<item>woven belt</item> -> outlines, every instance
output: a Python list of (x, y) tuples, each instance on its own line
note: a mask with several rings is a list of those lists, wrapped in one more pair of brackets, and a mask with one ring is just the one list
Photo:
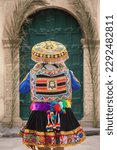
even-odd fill
[(43, 111), (47, 111), (47, 110), (60, 112), (64, 112), (64, 109), (67, 108), (71, 108), (71, 101), (69, 100), (62, 100), (60, 101), (46, 102), (33, 102), (30, 106), (30, 110), (35, 111), (33, 110), (39, 111), (37, 110)]

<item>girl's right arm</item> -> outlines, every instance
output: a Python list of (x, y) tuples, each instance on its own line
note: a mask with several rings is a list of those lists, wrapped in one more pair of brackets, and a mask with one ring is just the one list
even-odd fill
[(29, 72), (20, 84), (19, 89), (19, 90), (21, 94), (25, 94), (29, 92), (30, 90), (30, 74)]

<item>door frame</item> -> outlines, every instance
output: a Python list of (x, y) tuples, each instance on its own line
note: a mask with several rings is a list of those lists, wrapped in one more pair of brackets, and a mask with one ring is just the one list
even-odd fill
[[(65, 11), (58, 9), (48, 8), (50, 9), (44, 9), (35, 13), (33, 17), (31, 14), (31, 26), (26, 26), (27, 27), (26, 31), (24, 26), (24, 31), (27, 34), (26, 39), (26, 43), (28, 42), (30, 46), (30, 50), (26, 51), (30, 53), (31, 53), (31, 48), (35, 43), (35, 42), (39, 42), (41, 39), (42, 41), (41, 36), (40, 34), (43, 34), (43, 32), (40, 32), (37, 30), (41, 30), (37, 27), (40, 26), (42, 17), (48, 17), (48, 13), (52, 13), (51, 14), (54, 18), (54, 22), (53, 21), (54, 26), (53, 30), (57, 28), (56, 25), (58, 25), (62, 23), (60, 22), (57, 23), (59, 24), (54, 23), (57, 21), (56, 19), (58, 16), (59, 18), (66, 17), (67, 15), (67, 20), (71, 20), (69, 24), (65, 22), (64, 26), (60, 28), (63, 30), (62, 35), (64, 31), (65, 33), (63, 34), (67, 34), (67, 32), (65, 29), (68, 27), (72, 27), (73, 29), (73, 31), (69, 30), (68, 32), (70, 32), (70, 36), (64, 37), (64, 39), (62, 39), (66, 41), (64, 44), (69, 44), (66, 39), (68, 38), (68, 39), (72, 41), (72, 35), (77, 34), (73, 41), (75, 40), (75, 46), (76, 45), (81, 47), (79, 48), (74, 51), (74, 47), (73, 49), (69, 49), (69, 46), (67, 47), (70, 51), (71, 54), (75, 56), (74, 52), (76, 52), (77, 57), (75, 60), (74, 68), (75, 67), (75, 63), (76, 65), (80, 63), (79, 68), (81, 76), (82, 77), (79, 77), (80, 75), (77, 76), (81, 83), (81, 88), (80, 92), (77, 91), (75, 92), (80, 94), (80, 96), (76, 96), (76, 93), (72, 98), (72, 109), (77, 119), (81, 119), (84, 115), (83, 100), (83, 85), (82, 87), (83, 79), (83, 50), (81, 41), (79, 39), (83, 38), (82, 37), (82, 32), (78, 23), (74, 17), (70, 14)], [(20, 116), (23, 120), (27, 120), (29, 116), (29, 106), (27, 105), (30, 105), (27, 101), (30, 99), (28, 95), (28, 98), (22, 97), (20, 94), (20, 102), (22, 99), (23, 103), (20, 103)], [(38, 37), (40, 38), (36, 41), (37, 40), (33, 37), (30, 36), (35, 34), (38, 33), (40, 36)], [(46, 25), (43, 23), (43, 27), (41, 26), (42, 29), (44, 27), (44, 33), (46, 33), (47, 34), (46, 36), (48, 40), (50, 37), (45, 30), (47, 29), (45, 29), (44, 25)], [(54, 37), (53, 35), (54, 38), (60, 34), (61, 34), (61, 32), (57, 32), (57, 33), (53, 33)], [(21, 72), (23, 71), (21, 65), (22, 64), (22, 60), (20, 59), (20, 74)], [(20, 50), (20, 55), (21, 57), (23, 56), (22, 52), (26, 49), (24, 47), (23, 50)], [(29, 32), (30, 29), (38, 32), (35, 33), (31, 32), (31, 31)], [(25, 63), (26, 61), (26, 67), (28, 65), (25, 58), (24, 59)], [(71, 70), (73, 69), (72, 63), (70, 63), (70, 66), (72, 66)], [(74, 73), (74, 74), (78, 72), (77, 71), (75, 68)], [(41, 12), (44, 16), (41, 16), (40, 17), (40, 12)], [(69, 53), (69, 56), (72, 60), (75, 57), (71, 58), (70, 54)], [(28, 55), (28, 60), (31, 59)], [(30, 63), (35, 62), (30, 60)], [(55, 17), (54, 13), (55, 14), (58, 15)], [(77, 99), (75, 102), (74, 98)], [(26, 70), (24, 70), (25, 74), (26, 72)], [(71, 42), (72, 45), (74, 42)], [(33, 44), (32, 46), (32, 42), (33, 40)], [(73, 61), (71, 60), (69, 59), (69, 61)], [(20, 76), (20, 77), (22, 76), (21, 73)], [(22, 78), (20, 82), (23, 80)], [(25, 112), (27, 112), (27, 116), (26, 114)], [(64, 21), (64, 18), (63, 20), (60, 21)], [(59, 37), (58, 42), (60, 39)], [(22, 108), (27, 107), (24, 109)], [(29, 35), (30, 39), (28, 37)], [(31, 66), (30, 70), (32, 68)], [(25, 77), (24, 74), (23, 77)], [(75, 26), (74, 24), (75, 22)], [(25, 27), (25, 23), (24, 25)], [(56, 32), (56, 30), (54, 31)], [(57, 39), (53, 39), (55, 40)], [(61, 17), (60, 16), (61, 14)], [(36, 21), (38, 22), (35, 22)], [(34, 66), (34, 63), (33, 64)]]

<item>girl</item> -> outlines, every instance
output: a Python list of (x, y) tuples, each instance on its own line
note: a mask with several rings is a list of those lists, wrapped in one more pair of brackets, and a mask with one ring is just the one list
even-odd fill
[(51, 150), (52, 147), (55, 150), (64, 150), (64, 147), (74, 145), (82, 142), (85, 138), (84, 132), (82, 128), (76, 119), (71, 109), (72, 99), (72, 90), (76, 90), (80, 89), (80, 83), (75, 77), (72, 71), (69, 70), (63, 62), (68, 59), (68, 54), (66, 49), (64, 45), (58, 42), (52, 41), (46, 41), (35, 45), (32, 49), (32, 59), (37, 63), (31, 70), (27, 75), (20, 85), (20, 94), (24, 94), (31, 91), (31, 100), (33, 101), (30, 107), (31, 113), (28, 121), (25, 127), (22, 128), (19, 133), (22, 137), (24, 144), (33, 150)]

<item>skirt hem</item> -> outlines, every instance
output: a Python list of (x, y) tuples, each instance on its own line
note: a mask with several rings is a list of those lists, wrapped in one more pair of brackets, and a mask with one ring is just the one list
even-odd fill
[(53, 148), (66, 147), (71, 147), (82, 143), (86, 138), (85, 136), (84, 138), (81, 138), (83, 139), (79, 142), (72, 144), (64, 144), (52, 146), (53, 145), (37, 145), (33, 143), (30, 144), (30, 143), (23, 142), (23, 144), (27, 146), (27, 147), (32, 146), (34, 146), (38, 148)]
[(22, 133), (18, 133), (18, 135), (22, 137), (23, 141), (23, 145), (24, 144), (28, 147), (34, 146), (35, 148), (38, 147), (36, 148), (43, 147), (47, 147), (51, 148), (62, 147), (75, 146), (73, 145), (79, 144), (85, 140), (86, 138), (85, 134), (82, 128), (83, 127), (77, 127), (77, 128), (71, 131), (67, 131), (53, 132), (39, 132), (35, 130), (31, 130), (27, 129), (24, 130), (24, 134)]

